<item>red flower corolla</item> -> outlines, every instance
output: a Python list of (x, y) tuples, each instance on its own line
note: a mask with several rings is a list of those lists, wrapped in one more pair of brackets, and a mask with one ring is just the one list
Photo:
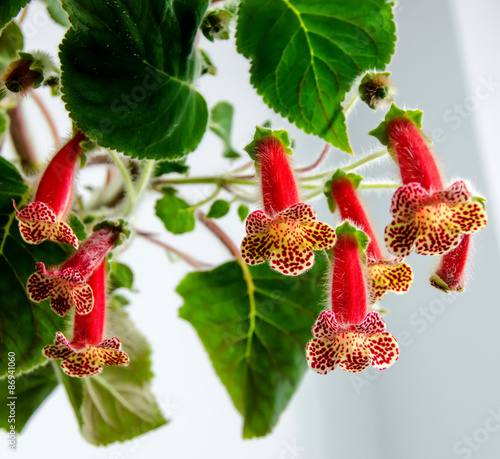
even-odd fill
[(254, 140), (246, 149), (255, 160), (260, 180), (264, 211), (258, 210), (248, 216), (246, 224), (247, 236), (242, 240), (241, 250), (242, 256), (246, 263), (253, 265), (269, 260), (271, 268), (287, 275), (299, 275), (314, 265), (314, 250), (324, 250), (332, 247), (335, 242), (335, 231), (328, 225), (317, 221), (316, 214), (312, 206), (300, 202), (298, 188), (288, 160), (289, 142), (286, 131), (272, 131), (258, 128)]
[(74, 175), (76, 165), (82, 151), (81, 144), (87, 137), (79, 130), (73, 138), (60, 149), (52, 159), (42, 176), (33, 202), (18, 212), (15, 202), (16, 218), (19, 222), (19, 230), (24, 240), (30, 244), (38, 244), (46, 240), (65, 243), (78, 247), (78, 240), (70, 227), (63, 221), (69, 209), (72, 200)]
[(336, 229), (337, 241), (332, 251), (332, 261), (333, 265), (331, 299), (331, 308), (321, 313), (312, 330), (314, 338), (307, 343), (306, 354), (308, 363), (312, 369), (321, 374), (326, 374), (339, 366), (349, 372), (359, 372), (371, 365), (379, 369), (386, 369), (399, 358), (399, 350), (397, 342), (391, 334), (385, 331), (385, 323), (377, 312), (367, 312), (366, 277), (363, 252), (368, 244), (368, 238), (365, 233), (352, 226), (349, 222), (345, 223)]

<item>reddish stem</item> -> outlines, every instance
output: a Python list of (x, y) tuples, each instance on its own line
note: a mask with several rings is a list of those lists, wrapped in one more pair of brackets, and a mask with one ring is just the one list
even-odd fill
[(367, 248), (366, 253), (369, 258), (379, 260), (383, 260), (383, 255), (367, 216), (359, 199), (352, 183), (348, 178), (344, 177), (331, 182), (331, 186), (332, 194), (332, 198), (338, 207), (342, 220), (349, 220), (355, 225), (365, 232), (370, 237), (370, 242)]
[(389, 139), (389, 148), (396, 157), (399, 165), (403, 184), (416, 182), (421, 184), (427, 191), (437, 191), (443, 189), (442, 179), (434, 157), (416, 125), (411, 121), (404, 117), (397, 117), (389, 122), (387, 128), (387, 132)]
[(297, 186), (294, 175), (289, 163), (288, 156), (283, 146), (279, 140), (273, 137), (266, 137), (260, 141), (257, 147), (257, 152), (256, 159), (259, 167), (264, 209), (265, 213), (270, 217), (274, 217), (278, 213), (299, 202), (300, 200)]
[(73, 183), (75, 167), (79, 156), (82, 151), (80, 143), (86, 139), (84, 132), (78, 131), (71, 140), (62, 147), (51, 160), (44, 173), (39, 183), (35, 198), (34, 200), (42, 202), (48, 205), (56, 214), (59, 219), (63, 219), (69, 209), (71, 202), (73, 190)]
[(338, 239), (331, 253), (331, 257), (333, 265), (332, 288), (331, 294), (332, 306), (332, 310), (335, 315), (337, 322), (344, 325), (353, 325), (360, 324), (366, 316), (367, 310), (367, 302), (364, 267), (361, 260), (360, 251), (356, 237), (352, 234), (338, 234)]
[(43, 100), (36, 91), (31, 91), (30, 94), (42, 113), (50, 129), (56, 146), (59, 146), (60, 139), (55, 121), (52, 116), (48, 108), (45, 104)]
[(467, 234), (463, 238), (459, 246), (446, 254), (442, 258), (440, 266), (436, 272), (436, 273), (445, 284), (453, 291), (460, 291), (464, 289), (464, 285), (465, 267), (466, 269), (468, 255), (470, 248), (471, 235)]
[(29, 142), (30, 137), (25, 125), (21, 106), (19, 103), (16, 107), (6, 110), (10, 120), (9, 127), (9, 132), (16, 152), (20, 159), (22, 168), (28, 172), (36, 171), (39, 167), (38, 157), (30, 141)]
[(75, 313), (74, 322), (73, 340), (69, 345), (74, 349), (79, 349), (84, 348), (86, 344), (91, 345), (96, 345), (103, 341), (103, 334), (106, 311), (106, 264), (104, 260), (88, 279), (88, 283), (93, 290), (94, 304), (92, 311), (87, 314), (79, 314)]

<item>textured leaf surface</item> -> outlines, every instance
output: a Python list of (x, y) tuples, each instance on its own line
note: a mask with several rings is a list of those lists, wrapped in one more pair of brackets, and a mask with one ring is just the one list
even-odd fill
[(41, 353), (42, 348), (53, 341), (56, 331), (64, 331), (64, 323), (60, 317), (53, 313), (47, 301), (38, 304), (30, 302), (26, 295), (25, 286), (29, 277), (35, 270), (35, 263), (40, 260), (48, 266), (60, 264), (65, 259), (65, 251), (55, 243), (47, 242), (34, 246), (26, 244), (20, 236), (14, 214), (12, 199), (16, 199), (17, 206), (22, 207), (27, 196), (28, 187), (14, 166), (4, 159), (0, 157), (0, 270), (1, 274), (0, 279), (0, 347), (4, 352), (0, 353), (0, 378), (6, 374), (7, 366), (7, 352), (16, 352), (16, 372), (24, 372), (42, 363), (46, 360)]
[(305, 347), (311, 336), (311, 328), (323, 307), (322, 300), (323, 295), (322, 282), (326, 264), (324, 257), (318, 256), (315, 267), (307, 273), (297, 278), (283, 276), (264, 265), (248, 268), (254, 287), (249, 286), (240, 266), (235, 262), (226, 263), (209, 272), (196, 272), (188, 274), (177, 288), (177, 292), (184, 298), (184, 304), (180, 311), (180, 316), (190, 322), (198, 333), (222, 382), (226, 387), (236, 407), (244, 418), (243, 437), (248, 438), (266, 435), (272, 430), (295, 391), (306, 368)]
[(393, 21), (392, 4), (382, 0), (366, 0), (362, 1), (342, 0), (329, 1), (319, 0), (242, 0), (239, 10), (237, 29), (237, 50), (251, 60), (251, 82), (268, 105), (308, 133), (316, 134), (344, 151), (351, 152), (341, 103), (356, 77), (370, 69), (383, 69), (389, 61), (395, 46), (395, 25)]
[(123, 310), (119, 307), (113, 307), (108, 313), (108, 336), (118, 336), (122, 344), (122, 348), (130, 357), (129, 367), (105, 367), (102, 373), (94, 377), (80, 379), (68, 377), (61, 372), (61, 378), (69, 397), (79, 423), (82, 434), (86, 440), (95, 445), (105, 445), (118, 441), (125, 441), (167, 424), (150, 389), (150, 381), (152, 377), (150, 358), (151, 350), (146, 340), (139, 332)]
[(102, 146), (115, 149), (137, 158), (170, 159), (182, 157), (196, 148), (205, 131), (208, 118), (208, 110), (204, 99), (192, 86), (197, 74), (197, 57), (192, 48), (197, 29), (208, 4), (208, 0), (118, 0), (112, 1), (90, 0), (62, 0), (72, 24), (60, 47), (63, 98), (72, 118), (83, 131)]
[[(57, 377), (51, 364), (40, 366), (31, 372), (16, 376), (15, 381), (15, 396), (17, 397), (15, 410), (15, 426), (16, 433), (21, 433), (27, 422), (43, 402), (52, 392), (58, 384)], [(10, 425), (14, 425), (8, 422), (10, 408), (6, 404), (11, 401), (2, 396), (3, 402), (0, 406), (0, 427), (7, 431), (10, 430)], [(6, 378), (0, 381), (0, 389), (2, 394), (8, 394), (8, 381)]]
[(0, 31), (10, 22), (12, 18), (16, 17), (20, 10), (29, 3), (29, 0), (2, 0), (0, 3)]
[(195, 225), (194, 209), (185, 201), (176, 196), (176, 190), (172, 188), (163, 188), (164, 197), (158, 200), (155, 207), (156, 214), (163, 222), (167, 230), (175, 234), (180, 234), (192, 231), (194, 229)]

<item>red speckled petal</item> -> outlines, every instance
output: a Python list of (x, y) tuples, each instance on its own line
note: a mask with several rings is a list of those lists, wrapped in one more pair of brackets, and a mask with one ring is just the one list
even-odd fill
[(453, 215), (453, 219), (460, 228), (461, 234), (471, 234), (484, 228), (488, 222), (486, 211), (480, 203), (472, 201), (452, 207)]
[(303, 237), (310, 245), (311, 249), (316, 250), (325, 250), (331, 248), (335, 244), (336, 238), (336, 234), (334, 229), (328, 225), (324, 223), (317, 221), (304, 226)]
[(255, 265), (265, 262), (269, 257), (273, 241), (272, 237), (268, 234), (260, 234), (258, 235), (251, 235), (244, 237), (241, 247), (241, 255), (246, 264)]
[(385, 228), (385, 241), (388, 251), (397, 256), (404, 257), (408, 256), (412, 252), (415, 241), (419, 233), (418, 228), (413, 218), (409, 219), (396, 218)]
[(320, 374), (326, 375), (329, 371), (333, 371), (340, 362), (341, 358), (340, 348), (341, 346), (337, 340), (321, 339), (314, 338), (309, 341), (306, 347), (306, 356), (309, 366), (315, 371)]
[(79, 272), (74, 268), (68, 268), (59, 274), (53, 274), (47, 271), (43, 263), (37, 263), (37, 272), (31, 275), (28, 280), (27, 287), (28, 296), (32, 301), (39, 302), (49, 298), (51, 299), (51, 307), (59, 316), (64, 317), (69, 310), (74, 306), (78, 314), (87, 314), (92, 310), (94, 301), (91, 287), (85, 281)]
[(366, 346), (369, 348), (371, 364), (380, 370), (386, 369), (398, 360), (399, 356), (399, 348), (396, 340), (389, 332), (379, 333), (366, 338)]
[(275, 240), (269, 256), (269, 260), (271, 268), (283, 274), (295, 276), (304, 273), (314, 265), (314, 254), (311, 249), (307, 246), (302, 245), (299, 238), (289, 237), (285, 237), (279, 240)]
[(311, 205), (303, 203), (297, 203), (276, 215), (275, 220), (284, 221), (284, 222), (288, 221), (303, 224), (309, 224), (314, 222), (317, 220), (316, 213), (314, 209)]
[(406, 263), (391, 263), (377, 262), (368, 266), (368, 273), (367, 277), (371, 304), (378, 302), (389, 290), (395, 293), (403, 293), (408, 291), (413, 281), (413, 273), (411, 267)]
[(263, 211), (259, 210), (253, 212), (247, 217), (246, 224), (246, 231), (248, 235), (254, 235), (267, 234), (269, 230), (271, 224), (271, 220), (267, 217)]
[(415, 221), (418, 228), (418, 237), (416, 238), (415, 247), (416, 253), (423, 255), (442, 255), (458, 246), (463, 236), (459, 224), (454, 218), (454, 213), (452, 209), (444, 203), (423, 207), (417, 212)]
[(334, 314), (331, 310), (327, 310), (322, 312), (318, 318), (312, 329), (312, 333), (314, 337), (319, 338), (324, 338), (333, 339), (339, 331), (340, 327), (337, 322)]
[(23, 238), (27, 243), (34, 244), (39, 244), (47, 239), (52, 241), (70, 244), (76, 248), (78, 247), (78, 240), (70, 227), (66, 223), (57, 221), (56, 216), (52, 209), (42, 202), (34, 202), (24, 207), (22, 211), (16, 211), (16, 217), (19, 222), (19, 229)]
[(471, 195), (467, 188), (466, 184), (462, 181), (455, 181), (446, 191), (437, 192), (433, 194), (433, 198), (438, 202), (444, 202), (450, 206), (454, 206), (468, 201), (471, 197)]
[(56, 336), (56, 340), (54, 345), (46, 346), (43, 350), (43, 355), (48, 358), (59, 360), (63, 360), (61, 367), (66, 374), (73, 377), (81, 377), (92, 376), (98, 374), (102, 371), (102, 366), (118, 365), (125, 366), (129, 365), (129, 358), (127, 354), (121, 350), (121, 344), (117, 337), (105, 340), (96, 346), (87, 346), (80, 351), (76, 351), (71, 348), (62, 333), (58, 332)]
[(368, 313), (362, 323), (354, 327), (355, 332), (363, 333), (367, 336), (371, 336), (378, 333), (384, 332), (386, 327), (385, 323), (381, 316), (377, 312), (373, 311), (373, 312)]
[(397, 189), (392, 198), (390, 211), (393, 216), (397, 218), (404, 219), (413, 218), (415, 212), (430, 198), (428, 193), (419, 183), (410, 183)]

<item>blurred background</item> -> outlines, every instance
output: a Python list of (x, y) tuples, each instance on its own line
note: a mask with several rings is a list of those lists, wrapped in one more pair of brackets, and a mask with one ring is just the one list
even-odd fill
[[(493, 0), (400, 0), (395, 9), (398, 31), (397, 49), (389, 68), (398, 91), (396, 98), (397, 105), (424, 110), (423, 129), (434, 142), (434, 148), (448, 183), (458, 177), (468, 179), (477, 194), (488, 197), (489, 227), (474, 237), (475, 251), (466, 293), (446, 296), (429, 285), (428, 278), (437, 259), (413, 256), (408, 259), (416, 274), (412, 291), (400, 298), (390, 294), (380, 304), (391, 312), (386, 316), (387, 327), (400, 342), (401, 356), (397, 364), (382, 373), (372, 368), (351, 376), (339, 369), (324, 377), (309, 371), (273, 433), (264, 439), (241, 440), (242, 420), (218, 378), (194, 329), (177, 315), (182, 300), (173, 290), (190, 269), (180, 261), (173, 264), (159, 248), (139, 238), (119, 259), (134, 268), (136, 290), (129, 311), (140, 330), (148, 337), (153, 349), (154, 392), (170, 424), (129, 442), (96, 449), (81, 438), (77, 423), (63, 388), (55, 389), (18, 438), (17, 458), (59, 457), (111, 459), (157, 457), (173, 458), (264, 459), (382, 458), (389, 459), (497, 458), (500, 454), (500, 342), (499, 338), (500, 308), (496, 288), (500, 281), (497, 220), (500, 212), (500, 160), (498, 138), (500, 130), (500, 26), (500, 4)], [(201, 77), (198, 87), (210, 106), (223, 99), (234, 104), (233, 145), (241, 150), (251, 139), (256, 125), (271, 119), (275, 128), (288, 128), (295, 141), (295, 164), (302, 166), (311, 164), (323, 149), (323, 141), (295, 129), (266, 107), (249, 83), (248, 62), (235, 51), (234, 40), (210, 43), (202, 37), (201, 47), (207, 51), (218, 69), (218, 75)], [(199, 225), (195, 232), (173, 238), (154, 215), (155, 195), (145, 197), (135, 223), (139, 229), (160, 233), (161, 239), (205, 261), (218, 265), (230, 258), (223, 246)], [(65, 30), (49, 21), (41, 3), (33, 1), (23, 26), (26, 50), (43, 49), (55, 56)], [(385, 111), (374, 112), (360, 102), (352, 112), (348, 122), (351, 143), (358, 156), (379, 148), (378, 141), (366, 134), (382, 120)], [(223, 172), (227, 166), (222, 159), (220, 139), (208, 131), (197, 152), (188, 157), (192, 175)], [(39, 154), (50, 155), (54, 149), (48, 128), (35, 105), (28, 98), (22, 103), (30, 120), (30, 130)], [(380, 235), (388, 222), (391, 191), (362, 192)], [(388, 159), (356, 172), (376, 181), (397, 179), (397, 168)], [(39, 90), (58, 120), (59, 132), (69, 134), (71, 125), (61, 102), (51, 99), (45, 88)], [(233, 211), (219, 222), (239, 245), (245, 230)], [(193, 203), (211, 192), (211, 187), (182, 187), (179, 193)], [(318, 172), (352, 161), (345, 153), (333, 151)], [(314, 202), (320, 220), (333, 223), (324, 198), (318, 197)], [(88, 180), (100, 180), (83, 172), (80, 186)]]

